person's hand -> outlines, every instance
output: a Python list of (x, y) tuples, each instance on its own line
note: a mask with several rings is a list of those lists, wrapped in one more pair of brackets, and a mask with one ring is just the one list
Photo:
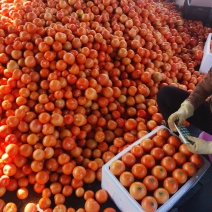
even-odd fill
[(188, 140), (193, 142), (193, 144), (189, 143), (189, 144), (186, 143), (187, 148), (193, 153), (198, 154), (212, 154), (212, 142), (203, 140), (204, 139), (200, 139), (192, 136), (185, 136)]
[(177, 131), (174, 125), (174, 123), (180, 128), (182, 124), (183, 124), (185, 120), (193, 115), (194, 109), (193, 105), (188, 101), (186, 99), (181, 105), (181, 106), (175, 113), (171, 114), (169, 118), (168, 119), (168, 124), (171, 131), (175, 132)]

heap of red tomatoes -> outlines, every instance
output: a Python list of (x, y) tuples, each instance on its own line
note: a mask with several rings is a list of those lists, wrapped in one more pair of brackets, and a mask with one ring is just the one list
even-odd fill
[(184, 184), (193, 176), (195, 175), (199, 168), (203, 166), (204, 162), (203, 158), (196, 154), (191, 153), (187, 148), (185, 144), (183, 144), (177, 136), (171, 134), (167, 128), (161, 128), (151, 137), (142, 139), (140, 143), (133, 145), (129, 152), (123, 153), (119, 159), (112, 162), (109, 168), (112, 174), (116, 176), (121, 185), (125, 187), (131, 196), (141, 205), (143, 210), (149, 212), (154, 212), (159, 207), (168, 201), (170, 197), (176, 193), (180, 188)]
[[(73, 193), (80, 197), (84, 197), (86, 211), (99, 211), (101, 201), (91, 195), (88, 202), (85, 197), (84, 185), (89, 184), (97, 180), (101, 181), (101, 167), (126, 146), (132, 143), (162, 123), (164, 119), (158, 110), (156, 99), (157, 92), (162, 86), (169, 85), (177, 86), (190, 92), (203, 77), (195, 68), (200, 64), (205, 40), (211, 29), (204, 27), (200, 21), (187, 21), (183, 20), (173, 4), (161, 1), (145, 0), (96, 0), (92, 1), (74, 0), (1, 0), (0, 5), (0, 198), (4, 195), (6, 191), (16, 192), (19, 199), (26, 199), (28, 195), (28, 184), (33, 185), (34, 191), (42, 196), (38, 203), (39, 207), (45, 212), (70, 211), (81, 211), (85, 209), (68, 209), (65, 204), (65, 199)], [(7, 203), (3, 212), (8, 211), (8, 207), (17, 207), (11, 203)], [(5, 204), (2, 199), (0, 206)]]

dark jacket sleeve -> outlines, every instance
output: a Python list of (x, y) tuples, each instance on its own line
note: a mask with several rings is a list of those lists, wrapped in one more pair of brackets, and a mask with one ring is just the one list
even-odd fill
[(192, 92), (187, 99), (190, 103), (191, 102), (195, 109), (201, 105), (208, 97), (212, 95), (212, 67), (209, 71), (202, 80), (202, 81), (197, 84), (195, 88)]

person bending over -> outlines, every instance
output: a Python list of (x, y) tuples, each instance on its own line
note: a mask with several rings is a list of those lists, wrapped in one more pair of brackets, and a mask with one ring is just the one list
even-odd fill
[[(160, 89), (157, 95), (157, 101), (159, 109), (168, 125), (171, 131), (176, 132), (177, 130), (175, 129), (174, 122), (179, 128), (183, 124), (186, 119), (191, 125), (192, 125), (209, 134), (212, 134), (212, 97), (211, 99), (212, 91), (212, 67), (202, 80), (203, 81), (199, 82), (191, 93), (173, 86), (165, 86)], [(193, 144), (186, 144), (189, 150), (194, 153), (199, 154), (212, 154), (212, 142), (208, 142), (202, 139), (197, 138), (192, 136), (188, 136), (187, 139), (193, 142)]]

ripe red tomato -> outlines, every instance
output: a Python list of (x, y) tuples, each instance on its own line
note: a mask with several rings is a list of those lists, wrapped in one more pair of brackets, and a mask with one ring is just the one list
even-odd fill
[(154, 191), (153, 195), (157, 201), (159, 205), (160, 204), (163, 204), (169, 200), (169, 196), (170, 196), (168, 191), (164, 188), (158, 188)]
[(180, 152), (176, 152), (173, 156), (174, 160), (176, 161), (177, 165), (183, 165), (186, 161), (186, 156)]
[(186, 145), (186, 143), (185, 145), (184, 143), (180, 145), (179, 150), (179, 151), (185, 155), (186, 156), (191, 156), (193, 153), (189, 151)]
[(166, 141), (164, 137), (159, 135), (155, 135), (152, 139), (153, 142), (156, 147), (163, 147)]
[(154, 157), (152, 155), (148, 154), (147, 154), (143, 156), (140, 161), (141, 163), (142, 164), (147, 168), (149, 169), (155, 166), (155, 162), (156, 164)]
[(121, 158), (121, 159), (124, 163), (125, 165), (131, 167), (135, 164), (136, 160), (136, 157), (130, 152), (128, 152), (124, 154)]
[(177, 178), (178, 183), (180, 184), (184, 184), (186, 182), (188, 177), (186, 171), (180, 168), (175, 169), (172, 173), (172, 178), (173, 176), (176, 180)]
[(155, 159), (156, 160), (161, 160), (164, 156), (164, 152), (162, 148), (158, 147), (154, 147), (150, 152), (150, 156), (151, 154)]
[(202, 156), (197, 154), (192, 154), (189, 159), (190, 161), (191, 162), (196, 165), (197, 168), (201, 168), (204, 164), (204, 160)]
[(175, 147), (171, 144), (167, 143), (162, 147), (162, 148), (164, 152), (167, 156), (172, 156), (176, 151)]
[(158, 186), (158, 180), (155, 176), (151, 175), (146, 176), (143, 180), (143, 182), (146, 187), (148, 191), (152, 191), (156, 189)]
[(168, 143), (173, 145), (174, 147), (178, 149), (182, 143), (181, 140), (176, 136), (173, 135), (169, 136), (169, 138), (167, 140)]
[(146, 186), (141, 182), (136, 182), (138, 181), (134, 182), (130, 185), (129, 192), (132, 197), (136, 200), (141, 200), (146, 196), (147, 192)]
[(96, 212), (100, 210), (100, 205), (95, 199), (91, 198), (90, 198), (86, 200), (85, 203), (84, 207), (86, 211), (95, 211)]
[(157, 178), (159, 180), (164, 180), (167, 176), (167, 171), (166, 170), (163, 166), (157, 165), (153, 167), (151, 171), (151, 174)]
[(125, 171), (120, 175), (119, 179), (120, 183), (125, 187), (129, 187), (134, 181), (134, 176), (131, 172), (127, 171)]
[(130, 151), (131, 151), (131, 152), (136, 158), (140, 158), (144, 153), (144, 151), (142, 147), (143, 146), (137, 145), (136, 145), (132, 147)]
[(137, 163), (135, 164), (134, 164), (131, 170), (131, 171), (135, 178), (142, 179), (146, 176), (147, 172), (147, 168), (142, 164), (141, 163)]
[(197, 171), (197, 167), (191, 162), (187, 162), (183, 164), (182, 169), (185, 170), (188, 176), (191, 177), (195, 175)]
[(9, 203), (6, 203), (3, 209), (3, 212), (11, 211), (16, 212), (17, 212), (17, 208), (16, 204), (12, 202), (7, 202)]
[(175, 178), (171, 177), (167, 177), (163, 182), (163, 186), (169, 193), (170, 194), (174, 194), (178, 189), (178, 182)]
[(171, 134), (170, 135), (170, 131), (166, 128), (162, 128), (157, 131), (157, 135), (159, 135), (163, 137), (167, 140)]
[(143, 148), (145, 152), (146, 151), (150, 151), (154, 146), (154, 143), (153, 143), (152, 139), (148, 138), (146, 138), (142, 140), (140, 144)]
[(112, 162), (109, 168), (113, 175), (114, 174), (116, 176), (120, 176), (122, 172), (123, 173), (125, 171), (126, 167), (123, 161), (119, 160), (116, 160)]
[(158, 206), (157, 200), (152, 196), (146, 196), (141, 202), (142, 209), (145, 211), (150, 212), (155, 212), (157, 210)]
[(194, 57), (196, 60), (201, 60), (203, 56), (204, 52), (201, 50), (197, 50), (196, 52), (195, 50)]
[(172, 157), (168, 156), (167, 156), (162, 159), (160, 164), (169, 172), (172, 172), (176, 167), (176, 162)]

